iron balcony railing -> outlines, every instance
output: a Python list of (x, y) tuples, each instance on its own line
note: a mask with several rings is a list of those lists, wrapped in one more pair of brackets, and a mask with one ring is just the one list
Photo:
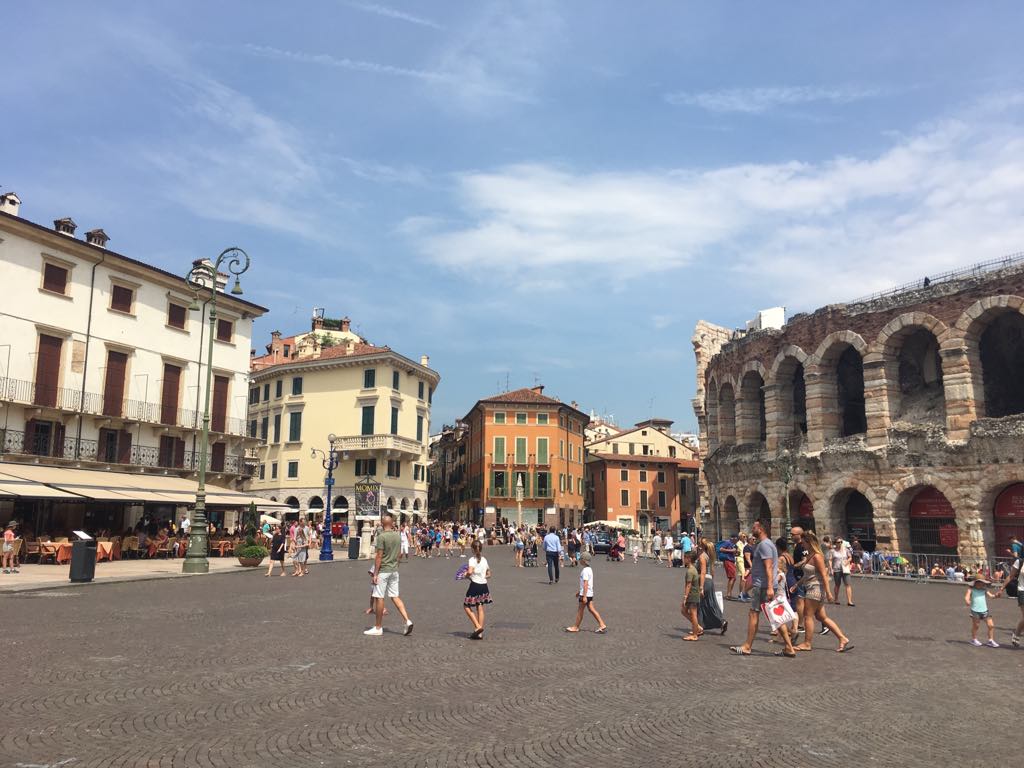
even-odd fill
[[(0, 430), (2, 448), (0, 452), (5, 455), (33, 456), (136, 467), (174, 469), (186, 471), (198, 471), (200, 463), (200, 451), (187, 451), (176, 453), (151, 446), (133, 445), (126, 449), (116, 444), (105, 445), (99, 441), (72, 437), (59, 438), (53, 435), (9, 430)], [(215, 456), (211, 449), (208, 453), (208, 470), (251, 477), (255, 474), (257, 463), (251, 456), (239, 454), (226, 454), (220, 459)]]
[[(163, 404), (134, 399), (125, 399), (111, 402), (102, 395), (69, 388), (4, 377), (0, 377), (0, 401), (53, 408), (59, 410), (120, 418), (132, 421), (195, 429), (202, 428), (202, 412), (185, 408), (164, 408)], [(246, 419), (226, 416), (221, 424), (219, 419), (211, 414), (211, 429), (217, 433), (246, 436)]]

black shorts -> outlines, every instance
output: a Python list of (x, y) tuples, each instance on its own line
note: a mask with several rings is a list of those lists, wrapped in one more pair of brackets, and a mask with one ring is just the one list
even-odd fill
[(578, 596), (578, 601), (583, 604), (588, 604), (592, 603), (594, 599), (592, 596), (588, 597)]

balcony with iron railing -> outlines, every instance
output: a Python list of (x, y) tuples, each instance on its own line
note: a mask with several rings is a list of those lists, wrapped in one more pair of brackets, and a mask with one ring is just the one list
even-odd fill
[[(5, 402), (99, 416), (106, 416), (130, 421), (198, 430), (202, 428), (202, 412), (191, 409), (134, 399), (111, 399), (99, 394), (23, 380), (0, 377), (0, 402)], [(219, 418), (211, 413), (211, 432), (236, 436), (246, 436), (246, 422), (244, 418), (229, 417)]]
[[(200, 451), (183, 451), (176, 454), (172, 451), (163, 451), (158, 447), (138, 445), (124, 446), (113, 444), (105, 445), (98, 440), (70, 437), (59, 438), (52, 435), (0, 429), (0, 455), (15, 457), (31, 457), (48, 458), (70, 462), (122, 466), (126, 468), (163, 469), (191, 472), (198, 471), (200, 463)], [(256, 464), (252, 456), (240, 454), (225, 454), (222, 461), (213, 455), (212, 450), (208, 455), (207, 471), (251, 477), (255, 474)]]

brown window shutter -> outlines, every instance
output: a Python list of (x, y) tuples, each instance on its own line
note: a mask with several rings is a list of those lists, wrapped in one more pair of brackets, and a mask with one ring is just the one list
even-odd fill
[(133, 297), (133, 290), (123, 286), (113, 285), (111, 295), (111, 308), (115, 310), (127, 313), (131, 312)]
[(186, 308), (180, 305), (171, 303), (168, 308), (168, 325), (180, 329), (184, 329), (186, 324)]
[(23, 452), (29, 454), (37, 454), (38, 452), (35, 444), (36, 432), (36, 419), (29, 419), (25, 425), (24, 433)]
[(121, 430), (118, 436), (118, 451), (117, 460), (119, 464), (131, 464), (132, 452), (132, 435), (129, 431)]
[(211, 426), (214, 431), (221, 432), (225, 432), (229, 380), (227, 377), (214, 375), (214, 379), (213, 398), (211, 420), (212, 420)]
[(185, 448), (185, 441), (181, 439), (176, 439), (174, 447), (174, 466), (179, 468), (184, 466)]
[(66, 290), (68, 274), (67, 269), (47, 262), (44, 266), (43, 281), (43, 289), (62, 294), (66, 294)]
[(124, 353), (109, 350), (106, 367), (103, 406), (103, 414), (109, 416), (122, 416), (128, 355)]
[(233, 324), (231, 320), (218, 319), (217, 326), (217, 339), (224, 342), (231, 342), (233, 333)]
[(224, 471), (225, 461), (226, 443), (216, 443), (212, 445), (210, 464), (210, 470), (214, 472), (220, 472)]
[(57, 403), (58, 386), (61, 352), (63, 340), (58, 337), (40, 335), (36, 366), (35, 391), (34, 404), (51, 407), (55, 407)]
[(177, 424), (178, 401), (180, 385), (181, 367), (170, 364), (165, 364), (162, 386), (161, 407), (161, 423), (171, 425)]

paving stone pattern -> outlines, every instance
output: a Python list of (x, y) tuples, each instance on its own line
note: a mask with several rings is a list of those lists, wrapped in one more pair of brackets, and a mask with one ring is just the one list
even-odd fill
[[(774, 657), (764, 633), (752, 658), (734, 658), (726, 649), (739, 641), (747, 606), (729, 602), (730, 634), (682, 643), (680, 570), (595, 561), (598, 604), (611, 628), (607, 635), (563, 633), (574, 612), (575, 570), (565, 570), (561, 583), (550, 587), (541, 569), (513, 570), (505, 548), (489, 548), (495, 601), (488, 614), (492, 624), (484, 641), (470, 642), (460, 602), (466, 583), (452, 581), (457, 561), (415, 561), (402, 566), (402, 588), (416, 624), (412, 637), (402, 637), (396, 612), (386, 618), (384, 637), (362, 637), (368, 593), (366, 563), (346, 561), (315, 569), (303, 580), (250, 574), (83, 587), (0, 596), (4, 641), (0, 766), (285, 766), (732, 766), (969, 765), (1020, 751), (1006, 703), (1019, 693), (1024, 651), (971, 648), (962, 588), (885, 582), (855, 582), (857, 606), (833, 611), (857, 647), (850, 655), (836, 655), (834, 638), (816, 638), (816, 650), (795, 660)], [(1003, 642), (1018, 613), (1014, 603), (1003, 599), (993, 607)]]

